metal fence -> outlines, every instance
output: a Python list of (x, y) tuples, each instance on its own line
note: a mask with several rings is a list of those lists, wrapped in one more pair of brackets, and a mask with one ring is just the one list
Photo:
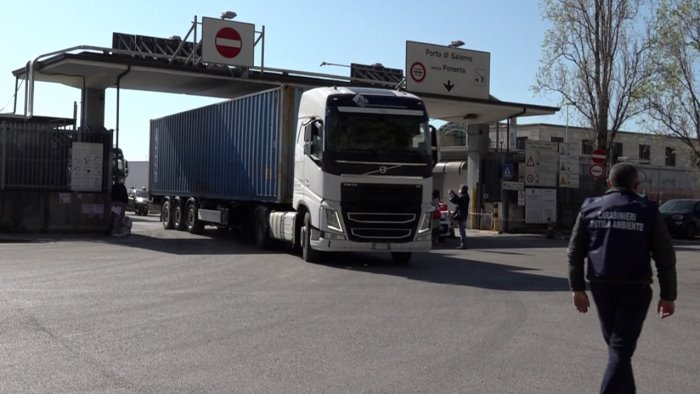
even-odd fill
[[(477, 197), (480, 205), (486, 210), (477, 213), (480, 228), (493, 228), (494, 223), (492, 216), (493, 204), (502, 202), (503, 197), (507, 198), (508, 212), (505, 225), (510, 231), (527, 227), (524, 208), (518, 205), (513, 192), (502, 193), (501, 188), (502, 166), (504, 162), (511, 163), (514, 169), (518, 169), (518, 164), (524, 162), (524, 155), (520, 152), (513, 152), (506, 158), (493, 153), (483, 159), (480, 176), (480, 184)], [(640, 181), (639, 191), (652, 200), (661, 203), (671, 199), (680, 198), (700, 198), (700, 171), (688, 168), (650, 166), (637, 164)], [(596, 190), (596, 181), (589, 173), (592, 159), (588, 156), (582, 156), (579, 160), (579, 184), (578, 188), (548, 187), (557, 190), (557, 225), (562, 229), (570, 229), (573, 225), (581, 205), (585, 198), (600, 195), (606, 187), (599, 185)], [(524, 182), (516, 172), (512, 181)]]
[[(103, 129), (95, 131), (91, 130), (83, 131), (47, 123), (9, 122), (4, 120), (0, 125), (0, 190), (53, 191), (71, 191), (71, 151), (73, 142), (85, 142), (100, 143), (105, 146), (103, 174), (108, 174), (108, 168), (112, 136), (111, 131)], [(103, 182), (105, 188), (107, 183)]]

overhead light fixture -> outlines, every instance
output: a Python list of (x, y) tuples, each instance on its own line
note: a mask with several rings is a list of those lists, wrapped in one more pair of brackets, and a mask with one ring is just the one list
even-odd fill
[(224, 11), (223, 13), (222, 11), (221, 18), (223, 20), (227, 20), (234, 19), (237, 15), (237, 13), (232, 11)]
[(461, 40), (454, 40), (447, 46), (453, 48), (458, 48), (466, 44)]
[(478, 114), (474, 113), (469, 113), (465, 115), (464, 115), (463, 119), (465, 119), (472, 120), (477, 118), (478, 116)]
[(320, 64), (321, 68), (323, 66), (331, 66), (346, 67), (350, 68), (351, 66), (349, 65), (334, 63), (324, 61)]

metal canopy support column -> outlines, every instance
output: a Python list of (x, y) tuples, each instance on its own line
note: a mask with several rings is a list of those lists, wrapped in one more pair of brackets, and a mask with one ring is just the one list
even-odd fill
[[(482, 156), (488, 151), (490, 141), (488, 125), (468, 125), (467, 130), (467, 144), (468, 148), (467, 155), (467, 171), (466, 184), (469, 188), (470, 202), (470, 212), (475, 212), (478, 207), (479, 196), (478, 183)], [(475, 228), (475, 216), (472, 216), (469, 222), (472, 228)]]
[(91, 128), (95, 131), (104, 127), (105, 109), (105, 89), (92, 89), (88, 88), (84, 90), (84, 112), (83, 117), (84, 121), (83, 128)]

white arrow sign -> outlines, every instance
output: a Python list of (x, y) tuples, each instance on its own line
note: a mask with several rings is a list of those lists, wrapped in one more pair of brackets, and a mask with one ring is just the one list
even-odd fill
[(446, 95), (458, 97), (488, 99), (489, 96), (490, 53), (415, 42), (406, 41), (406, 56), (407, 90), (416, 93), (428, 93)]

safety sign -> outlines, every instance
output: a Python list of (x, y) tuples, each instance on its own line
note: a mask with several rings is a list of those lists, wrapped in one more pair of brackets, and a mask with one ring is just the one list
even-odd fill
[(236, 66), (251, 67), (254, 65), (254, 49), (255, 25), (248, 23), (244, 23), (205, 17), (202, 22), (202, 61), (209, 63), (213, 63)]

